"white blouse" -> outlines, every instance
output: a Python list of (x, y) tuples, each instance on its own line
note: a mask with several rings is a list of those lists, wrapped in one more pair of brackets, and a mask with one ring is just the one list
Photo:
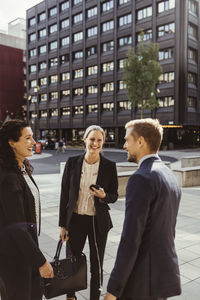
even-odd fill
[(93, 164), (88, 164), (84, 159), (83, 162), (81, 176), (78, 200), (74, 211), (75, 212), (82, 215), (89, 215), (91, 216), (96, 214), (95, 210), (94, 201), (94, 196), (90, 194), (89, 190), (89, 186), (92, 184), (96, 184), (97, 176), (98, 176), (99, 164), (100, 160)]

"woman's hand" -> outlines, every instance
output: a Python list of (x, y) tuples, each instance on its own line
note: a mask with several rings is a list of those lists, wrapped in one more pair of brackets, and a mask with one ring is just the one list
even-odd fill
[(53, 269), (51, 265), (47, 260), (39, 269), (39, 270), (41, 277), (46, 278), (52, 278), (54, 277), (54, 273)]
[(104, 199), (106, 197), (106, 193), (105, 193), (103, 188), (97, 189), (96, 190), (93, 186), (92, 190), (93, 188), (93, 192), (91, 189), (89, 189), (90, 193), (91, 194), (101, 199)]
[(68, 230), (67, 232), (66, 228), (62, 227), (60, 229), (60, 236), (59, 236), (62, 241), (63, 242), (68, 241), (69, 237), (68, 236)]

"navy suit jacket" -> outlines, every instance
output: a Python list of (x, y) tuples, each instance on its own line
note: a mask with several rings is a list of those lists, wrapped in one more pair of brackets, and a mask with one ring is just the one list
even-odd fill
[(175, 228), (181, 193), (180, 187), (178, 185), (175, 177), (170, 169), (166, 167), (160, 159), (155, 157), (151, 157), (143, 161), (140, 167), (129, 179), (126, 191), (126, 206), (125, 217), (121, 239), (114, 268), (111, 274), (107, 290), (112, 294), (118, 297), (143, 298), (166, 298), (181, 294), (180, 278), (177, 255), (175, 249), (174, 241), (175, 235)]

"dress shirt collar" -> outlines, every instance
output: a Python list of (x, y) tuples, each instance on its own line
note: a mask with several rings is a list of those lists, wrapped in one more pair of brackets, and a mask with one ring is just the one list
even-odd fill
[(151, 154), (143, 156), (139, 162), (138, 165), (138, 169), (144, 161), (145, 160), (152, 157), (158, 158), (159, 157), (157, 153), (153, 154)]

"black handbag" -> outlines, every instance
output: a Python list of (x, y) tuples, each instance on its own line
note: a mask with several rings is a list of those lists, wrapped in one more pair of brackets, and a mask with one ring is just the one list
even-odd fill
[(50, 279), (45, 279), (45, 277), (43, 281), (44, 285), (44, 294), (47, 300), (48, 299), (62, 295), (66, 294), (69, 292), (75, 292), (80, 290), (87, 289), (87, 263), (85, 254), (81, 253), (80, 256), (73, 256), (71, 252), (70, 248), (68, 248), (70, 255), (68, 255), (66, 259), (59, 259), (60, 254), (62, 246), (62, 240), (59, 240), (55, 256), (53, 262), (50, 262), (53, 268), (54, 272), (54, 278)]

